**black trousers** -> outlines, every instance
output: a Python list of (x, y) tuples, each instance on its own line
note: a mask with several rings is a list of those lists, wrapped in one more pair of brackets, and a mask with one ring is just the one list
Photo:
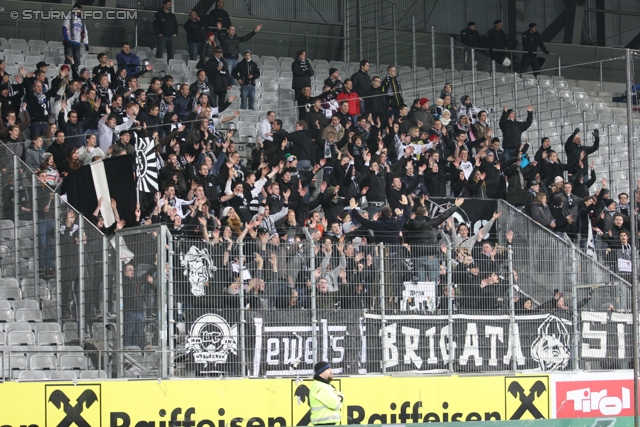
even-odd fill
[(541, 68), (538, 62), (536, 54), (531, 54), (527, 53), (523, 55), (520, 67), (520, 74), (525, 73), (530, 66), (534, 72), (534, 76), (538, 75)]

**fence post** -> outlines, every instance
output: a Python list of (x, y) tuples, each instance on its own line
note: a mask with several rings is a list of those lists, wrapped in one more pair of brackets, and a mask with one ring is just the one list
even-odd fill
[(414, 93), (414, 98), (418, 96), (417, 87), (417, 61), (416, 38), (415, 15), (412, 15), (412, 73)]
[(577, 264), (577, 250), (573, 242), (569, 239), (568, 239), (571, 245), (571, 254), (572, 258), (571, 263), (571, 282), (573, 298), (572, 304), (573, 330), (571, 346), (571, 362), (573, 370), (578, 370), (578, 356), (579, 340), (578, 307), (578, 303), (577, 299), (578, 295), (577, 273), (578, 269)]
[(603, 86), (603, 61), (600, 61), (599, 64), (599, 69), (600, 87), (600, 91), (604, 91)]
[[(103, 353), (104, 361), (102, 362), (105, 370), (109, 363), (108, 344), (107, 322), (108, 316), (108, 283), (109, 279), (108, 270), (108, 256), (109, 240), (107, 236), (103, 234), (102, 241), (102, 264), (101, 262), (102, 270), (102, 305), (101, 310), (102, 314), (103, 334), (103, 349), (106, 351)], [(56, 235), (60, 235), (59, 234), (56, 230)], [(56, 202), (58, 198), (56, 194)]]
[[(610, 146), (608, 152), (607, 150), (608, 166), (608, 172), (607, 179), (611, 180), (612, 168), (611, 155), (611, 151)], [(607, 138), (608, 144), (611, 144), (611, 124), (607, 125)], [(634, 152), (634, 154), (628, 153), (629, 156), (636, 154)]]
[(84, 304), (85, 299), (84, 296), (85, 284), (84, 245), (85, 231), (84, 216), (80, 213), (78, 213), (78, 223), (79, 227), (78, 234), (78, 292), (78, 300), (76, 306), (76, 313), (78, 321), (78, 329), (80, 346), (83, 346), (84, 342), (85, 315)]
[[(510, 322), (509, 331), (513, 334), (515, 330), (515, 311), (514, 296), (513, 257), (513, 251), (511, 243), (508, 243), (507, 248), (508, 253), (509, 283), (509, 296)], [(515, 341), (512, 337), (508, 337), (508, 342), (512, 342), (512, 346), (509, 350), (512, 355), (511, 363), (513, 372), (517, 372), (517, 361), (515, 345)]]
[(431, 73), (432, 95), (432, 99), (435, 101), (437, 93), (436, 90), (435, 74), (436, 62), (436, 58), (435, 35), (435, 27), (431, 25), (431, 40), (432, 66)]
[(374, 4), (374, 16), (375, 34), (376, 56), (376, 71), (379, 72), (380, 58), (379, 32), (378, 9), (378, 1), (376, 0)]
[(123, 368), (124, 358), (123, 325), (124, 327), (123, 314), (123, 308), (122, 275), (122, 269), (121, 250), (120, 237), (118, 232), (115, 235), (116, 260), (115, 258), (116, 265), (115, 272), (116, 276), (115, 280), (116, 292), (116, 329), (117, 333), (115, 345), (117, 351), (115, 359), (117, 360), (117, 378), (122, 378), (124, 370)]
[(158, 287), (157, 298), (158, 310), (157, 314), (158, 332), (161, 366), (158, 373), (158, 378), (168, 378), (169, 363), (168, 358), (168, 327), (170, 319), (168, 308), (168, 285), (166, 275), (166, 261), (167, 253), (166, 248), (168, 231), (166, 227), (161, 225), (158, 232), (157, 245), (157, 267)]
[[(565, 120), (564, 113), (564, 100), (561, 96), (560, 99), (560, 105), (561, 121), (560, 132), (561, 144), (564, 140), (564, 118)], [(562, 153), (562, 160), (564, 163), (565, 159), (565, 154), (564, 150), (560, 150)]]
[(357, 42), (358, 56), (359, 54), (358, 60), (362, 60), (363, 56), (362, 30), (361, 15), (361, 4), (360, 0), (356, 0), (356, 17), (357, 15), (356, 21), (357, 29), (356, 27), (357, 33)]
[[(536, 105), (537, 103), (536, 110), (536, 115), (538, 124), (538, 128), (540, 127), (540, 123), (541, 119), (540, 114), (541, 109), (540, 102), (540, 87), (539, 82), (536, 81)], [(541, 138), (539, 134), (538, 141), (541, 141)]]
[[(491, 60), (492, 70), (492, 85), (493, 101), (497, 106), (497, 98), (496, 77), (496, 65), (495, 61)], [(496, 123), (497, 117), (496, 119), (497, 114), (492, 114), (493, 126), (494, 131), (496, 128)]]
[(398, 65), (397, 48), (396, 19), (396, 7), (395, 3), (393, 4), (392, 5), (392, 21), (393, 37), (393, 41), (394, 61), (393, 65), (397, 67)]
[(475, 49), (471, 49), (471, 54), (472, 76), (472, 96), (473, 102), (476, 102), (476, 90), (477, 70), (475, 60)]
[(19, 230), (18, 226), (19, 218), (20, 194), (19, 190), (20, 186), (19, 165), (19, 159), (11, 152), (13, 159), (13, 176), (14, 186), (13, 184), (14, 216), (13, 218), (14, 222), (13, 226), (14, 232), (14, 249), (15, 277), (20, 279), (21, 273), (19, 261), (20, 259), (19, 248)]
[[(452, 36), (450, 39), (450, 50), (451, 72), (451, 81), (452, 93), (454, 93), (455, 87), (455, 54), (454, 39)], [(452, 102), (454, 102), (453, 99)]]
[(313, 359), (314, 365), (318, 360), (318, 351), (317, 353), (318, 343), (317, 331), (318, 325), (317, 314), (316, 293), (315, 264), (315, 242), (307, 227), (303, 228), (303, 230), (309, 243), (309, 267), (311, 286), (311, 304), (312, 326)]
[(561, 56), (559, 55), (557, 55), (558, 61), (558, 76), (561, 77)]
[(386, 351), (387, 347), (386, 343), (387, 339), (386, 331), (385, 329), (386, 325), (385, 306), (386, 308), (385, 287), (385, 280), (384, 273), (385, 275), (384, 264), (384, 248), (383, 243), (380, 243), (378, 247), (380, 260), (380, 295), (381, 317), (382, 344), (383, 348), (383, 356), (381, 361), (382, 365), (382, 373), (385, 374), (386, 372)]
[(174, 332), (177, 328), (177, 317), (174, 311), (174, 280), (173, 275), (174, 267), (173, 263), (174, 255), (174, 242), (171, 234), (165, 227), (165, 234), (167, 238), (168, 250), (168, 258), (166, 262), (168, 265), (168, 273), (166, 273), (167, 279), (168, 305), (168, 324), (172, 326), (168, 330), (169, 343), (168, 354), (170, 363), (169, 364), (168, 373), (169, 377), (173, 377), (175, 374), (175, 364), (173, 363), (175, 351), (174, 338)]
[(517, 74), (513, 73), (514, 80), (514, 84), (513, 88), (514, 94), (514, 111), (516, 115), (516, 120), (518, 116), (518, 87), (517, 83), (518, 81)]
[(59, 324), (61, 321), (61, 289), (60, 285), (61, 279), (61, 268), (60, 231), (59, 233), (61, 215), (60, 202), (60, 197), (56, 194), (54, 197), (54, 204), (55, 232), (55, 262), (54, 266), (55, 272), (55, 283), (59, 285), (56, 286), (56, 319)]
[(344, 49), (343, 56), (345, 64), (347, 64), (349, 60), (349, 44), (348, 9), (348, 0), (343, 0), (343, 35), (344, 43), (343, 47)]
[(452, 353), (452, 336), (453, 314), (453, 306), (454, 294), (452, 270), (453, 266), (453, 249), (452, 239), (443, 232), (444, 237), (447, 243), (447, 276), (448, 298), (447, 304), (448, 320), (448, 364), (449, 374), (453, 375), (454, 371)]
[(241, 361), (242, 377), (245, 377), (247, 372), (246, 347), (245, 327), (246, 325), (246, 307), (243, 275), (244, 259), (244, 243), (241, 239), (239, 242), (239, 254), (238, 258), (239, 264), (240, 288), (240, 304), (241, 308), (240, 313), (240, 341)]
[[(35, 173), (31, 173), (31, 178), (32, 192), (31, 196), (32, 202), (32, 211), (33, 233), (34, 237), (33, 244), (33, 248), (34, 254), (33, 258), (34, 262), (34, 284), (35, 300), (39, 302), (39, 264), (40, 260), (38, 251), (39, 247), (39, 241), (38, 210), (38, 196), (37, 191), (38, 179)], [(46, 240), (46, 234), (45, 236), (45, 242)], [(45, 249), (46, 251), (46, 244)]]

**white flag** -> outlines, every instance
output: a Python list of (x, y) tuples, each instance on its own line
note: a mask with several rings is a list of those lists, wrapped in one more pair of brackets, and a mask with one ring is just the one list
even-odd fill
[(588, 256), (592, 257), (594, 261), (597, 261), (597, 254), (595, 248), (595, 244), (594, 240), (592, 227), (590, 223), (589, 222), (588, 232), (587, 247), (586, 252)]
[(151, 138), (138, 138), (135, 145), (136, 153), (136, 164), (137, 186), (137, 190), (148, 193), (159, 191), (158, 180), (158, 171), (157, 160), (155, 150), (155, 141)]

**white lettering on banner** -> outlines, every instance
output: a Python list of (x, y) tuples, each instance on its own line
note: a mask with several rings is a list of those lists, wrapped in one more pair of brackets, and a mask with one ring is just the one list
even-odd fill
[(630, 390), (626, 388), (622, 387), (622, 398), (615, 396), (608, 396), (608, 390), (606, 389), (599, 391), (592, 391), (591, 388), (586, 388), (569, 391), (567, 393), (567, 400), (574, 402), (574, 411), (581, 411), (584, 413), (589, 413), (593, 411), (600, 411), (601, 415), (612, 416), (620, 414), (623, 409), (630, 409)]
[(507, 354), (503, 358), (503, 362), (505, 365), (509, 365), (513, 357), (514, 350), (515, 348), (515, 356), (518, 365), (525, 365), (525, 358), (521, 347), (520, 334), (518, 324), (514, 323), (509, 325), (508, 346)]
[(432, 327), (425, 332), (426, 337), (427, 336), (429, 344), (429, 356), (427, 360), (428, 365), (429, 364), (437, 364), (437, 357), (435, 351), (435, 340), (436, 328)]
[[(626, 356), (625, 324), (632, 325), (632, 315), (629, 313), (611, 313), (610, 320), (606, 312), (581, 312), (582, 326), (582, 357), (603, 358), (607, 357), (608, 341), (608, 332), (606, 329), (602, 330), (592, 330), (597, 324), (606, 325), (611, 322), (616, 323), (617, 350), (618, 358), (623, 360)], [(586, 339), (598, 341), (596, 343), (590, 343), (585, 341)]]
[[(449, 326), (444, 326), (440, 332), (440, 349), (443, 361), (449, 361), (449, 354), (447, 342), (449, 338)], [(455, 359), (455, 350), (457, 345), (455, 341), (451, 341), (451, 356), (450, 354), (451, 359)]]
[(383, 334), (383, 362), (387, 368), (398, 365), (398, 350), (396, 345), (397, 333), (397, 325), (396, 323), (386, 326), (381, 330), (381, 334)]
[(401, 327), (401, 331), (404, 336), (405, 349), (404, 360), (404, 364), (409, 364), (413, 363), (418, 369), (420, 369), (424, 361), (414, 352), (418, 349), (420, 336), (420, 330), (416, 328), (406, 327)]
[[(591, 331), (591, 324), (587, 322), (583, 322), (583, 327), (582, 336), (583, 340), (582, 345), (582, 356), (592, 358), (603, 358), (606, 356), (607, 348), (607, 331)], [(599, 345), (595, 346), (589, 344), (585, 339), (591, 339), (599, 341)]]
[[(312, 326), (264, 326), (264, 318), (254, 318), (255, 336), (255, 341), (253, 367), (253, 376), (309, 375), (313, 373), (313, 347)], [(337, 365), (345, 361), (346, 351), (344, 341), (347, 334), (347, 326), (339, 325), (329, 325), (326, 319), (320, 319), (320, 327), (316, 327), (318, 338), (321, 343), (323, 358)], [(266, 372), (260, 372), (262, 363), (263, 351), (265, 352)], [(335, 366), (332, 370), (337, 374), (344, 372), (342, 367)]]
[(483, 360), (479, 352), (479, 348), (477, 328), (477, 323), (468, 323), (466, 332), (465, 337), (465, 341), (463, 354), (460, 357), (460, 365), (465, 366), (467, 363), (470, 357), (474, 357), (475, 366), (482, 366), (482, 362)]
[(504, 329), (501, 327), (496, 327), (488, 325), (485, 325), (485, 336), (490, 339), (490, 353), (489, 366), (498, 366), (497, 351), (497, 341), (504, 342), (503, 337)]

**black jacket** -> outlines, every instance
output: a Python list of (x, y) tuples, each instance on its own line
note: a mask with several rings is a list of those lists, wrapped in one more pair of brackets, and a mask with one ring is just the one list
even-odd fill
[(303, 63), (299, 58), (293, 62), (291, 66), (293, 75), (292, 86), (293, 89), (301, 89), (305, 87), (311, 87), (311, 76), (315, 75), (311, 63), (307, 58)]
[[(248, 62), (244, 59), (240, 61), (232, 71), (232, 76), (237, 80), (242, 80), (242, 85), (244, 86), (248, 85), (255, 86), (255, 82), (260, 76), (260, 72), (257, 64), (253, 61)], [(249, 79), (249, 75), (253, 76)]]
[(381, 88), (375, 88), (371, 85), (364, 93), (363, 98), (365, 102), (365, 107), (366, 113), (370, 113), (374, 115), (380, 115), (385, 114), (388, 105)]
[(527, 118), (525, 122), (514, 120), (508, 120), (508, 116), (507, 111), (503, 111), (499, 124), (500, 128), (503, 133), (503, 149), (513, 149), (518, 148), (521, 144), (522, 133), (528, 129), (532, 125), (533, 115), (532, 111), (527, 113)]
[(207, 21), (210, 28), (216, 28), (218, 22), (222, 22), (222, 28), (225, 29), (232, 25), (228, 12), (224, 9), (220, 9), (216, 6), (208, 13)]
[[(599, 148), (599, 137), (595, 137), (593, 146), (576, 145), (578, 144), (573, 143), (573, 139), (577, 133), (575, 130), (568, 138), (565, 143), (565, 151), (567, 155), (567, 163), (577, 163), (580, 159), (581, 152), (585, 151), (585, 156), (582, 161), (583, 165), (582, 171), (584, 175), (588, 173), (589, 164), (588, 155), (596, 152)], [(578, 131), (580, 129), (575, 129)]]
[(522, 40), (523, 50), (527, 51), (529, 54), (533, 54), (537, 52), (537, 48), (540, 47), (541, 51), (547, 54), (549, 54), (538, 32), (532, 33), (528, 30), (522, 33)]
[(507, 46), (507, 37), (506, 33), (502, 30), (497, 30), (493, 28), (487, 32), (488, 42), (489, 46), (493, 49), (505, 49)]
[(460, 41), (467, 46), (472, 47), (482, 47), (482, 42), (480, 34), (477, 30), (471, 30), (468, 28), (464, 28), (466, 29), (461, 30)]
[(243, 42), (247, 41), (257, 34), (254, 30), (242, 37), (236, 35), (232, 36), (226, 33), (220, 33), (219, 38), (222, 44), (224, 58), (233, 59), (237, 59), (239, 54), (239, 44)]
[(438, 254), (439, 249), (437, 245), (438, 241), (438, 233), (437, 226), (448, 219), (458, 210), (458, 206), (453, 206), (446, 211), (435, 217), (431, 218), (424, 216), (418, 216), (407, 223), (405, 227), (407, 231), (404, 234), (406, 242), (410, 244), (412, 257), (433, 256)]
[(159, 10), (154, 16), (153, 25), (153, 29), (157, 38), (161, 33), (163, 37), (170, 37), (178, 33), (178, 25), (177, 20), (175, 14), (170, 12), (168, 13), (163, 10)]
[[(214, 57), (205, 64), (204, 69), (209, 81), (215, 92), (226, 92), (228, 87), (231, 85), (230, 72), (227, 64), (224, 58), (219, 58), (219, 60)], [(219, 62), (224, 66), (221, 70), (218, 70)]]
[(193, 21), (190, 19), (188, 19), (183, 26), (184, 29), (187, 35), (187, 43), (196, 43), (205, 41), (205, 24), (201, 21)]
[(364, 72), (360, 69), (350, 77), (352, 81), (353, 87), (353, 91), (362, 96), (366, 91), (370, 88), (372, 79), (368, 73)]

